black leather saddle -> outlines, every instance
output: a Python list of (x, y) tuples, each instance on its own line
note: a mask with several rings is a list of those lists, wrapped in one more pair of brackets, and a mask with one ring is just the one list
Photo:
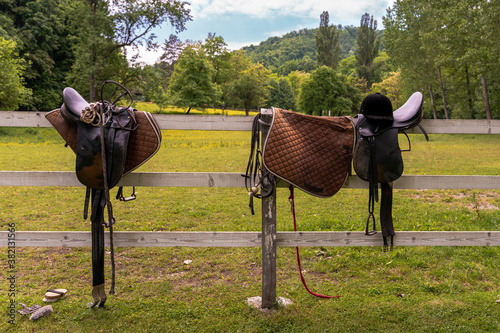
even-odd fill
[[(92, 256), (93, 286), (92, 295), (94, 300), (91, 307), (100, 307), (104, 305), (107, 299), (104, 287), (105, 280), (104, 273), (104, 227), (110, 227), (110, 240), (112, 275), (112, 281), (110, 293), (114, 294), (114, 261), (113, 238), (112, 234), (114, 219), (109, 192), (119, 181), (126, 174), (137, 168), (150, 158), (158, 151), (161, 141), (161, 133), (156, 123), (149, 113), (134, 110), (131, 106), (133, 100), (129, 91), (122, 85), (113, 81), (105, 81), (101, 88), (101, 97), (105, 85), (110, 83), (118, 85), (124, 92), (113, 102), (105, 101), (102, 97), (100, 102), (94, 103), (89, 103), (73, 88), (65, 88), (63, 92), (63, 104), (60, 109), (48, 113), (46, 117), (57, 130), (76, 154), (76, 175), (80, 182), (87, 187), (84, 212), (84, 219), (88, 217), (88, 207), (91, 202)], [(116, 106), (120, 99), (126, 95), (130, 96), (130, 104), (126, 106)], [(128, 198), (123, 198), (121, 187), (118, 191), (117, 199), (125, 201), (135, 198), (135, 194)], [(108, 221), (104, 221), (106, 208)]]
[[(374, 203), (378, 201), (378, 184), (381, 184), (380, 218), (385, 251), (388, 247), (387, 237), (391, 236), (391, 249), (393, 244), (394, 229), (392, 217), (393, 181), (397, 179), (402, 175), (404, 166), (398, 139), (398, 133), (417, 126), (423, 117), (422, 109), (423, 97), (420, 92), (415, 92), (404, 105), (394, 112), (390, 101), (386, 96), (379, 94), (368, 95), (361, 104), (360, 113), (357, 117), (356, 130), (357, 139), (353, 155), (353, 166), (356, 173), (361, 179), (369, 182), (369, 213), (366, 225), (366, 234), (371, 235), (375, 233)], [(373, 223), (373, 231), (368, 231), (370, 219)]]
[[(117, 107), (105, 101), (101, 103), (89, 103), (73, 88), (68, 87), (63, 90), (63, 99), (64, 103), (61, 107), (61, 114), (66, 121), (76, 122), (78, 143), (76, 163), (76, 174), (81, 183), (93, 189), (105, 189), (104, 174), (107, 173), (107, 185), (112, 189), (118, 182), (124, 173), (129, 138), (132, 131), (136, 129), (137, 123), (133, 109), (129, 107)], [(101, 138), (104, 133), (104, 150), (101, 144)], [(107, 166), (106, 170), (103, 169), (103, 160)], [(100, 108), (107, 109), (101, 115)], [(104, 129), (101, 133), (101, 123)]]

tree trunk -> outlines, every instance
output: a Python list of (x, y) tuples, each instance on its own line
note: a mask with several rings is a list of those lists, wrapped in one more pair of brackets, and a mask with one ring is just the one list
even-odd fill
[(443, 106), (444, 113), (445, 115), (445, 119), (449, 119), (449, 117), (447, 109), (445, 96), (444, 87), (441, 74), (441, 69), (439, 65), (437, 67), (438, 71), (439, 83), (442, 96)]
[(483, 89), (483, 97), (485, 106), (486, 116), (487, 119), (490, 120), (492, 119), (490, 106), (489, 101), (488, 91), (487, 88), (487, 84), (483, 74), (481, 76), (482, 87)]
[(435, 103), (433, 95), (432, 85), (430, 83), (428, 87), (429, 89), (430, 97), (433, 111), (433, 115), (434, 119), (438, 119), (437, 116), (437, 112)]
[(189, 107), (186, 113), (187, 114), (189, 114), (190, 113), (191, 107)]
[(473, 119), (475, 118), (473, 105), (472, 98), (472, 93), (470, 87), (470, 80), (468, 68), (468, 65), (466, 65), (465, 68), (466, 82), (467, 88), (468, 102), (470, 115), (471, 119)]

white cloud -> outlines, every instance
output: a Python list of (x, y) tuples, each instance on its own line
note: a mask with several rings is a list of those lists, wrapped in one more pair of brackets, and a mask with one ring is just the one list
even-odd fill
[(289, 0), (191, 0), (191, 8), (194, 19), (205, 18), (230, 14), (245, 15), (257, 18), (267, 18), (271, 19), (277, 16), (293, 16), (307, 18), (318, 18), (321, 13), (326, 10), (329, 11), (331, 22), (333, 17), (339, 19), (355, 16), (360, 18), (363, 13), (366, 12), (373, 14), (381, 8), (386, 8), (392, 4), (395, 0)]
[(155, 50), (147, 50), (146, 47), (142, 46), (138, 46), (136, 50), (130, 47), (126, 47), (127, 59), (130, 63), (132, 57), (136, 55), (137, 54), (139, 54), (139, 57), (134, 61), (137, 63), (143, 63), (152, 65), (153, 64), (158, 61), (162, 53), (161, 49)]
[(259, 45), (262, 41), (249, 42), (231, 41), (226, 41), (228, 49), (232, 50), (232, 51), (241, 49), (242, 47), (246, 46), (255, 45)]

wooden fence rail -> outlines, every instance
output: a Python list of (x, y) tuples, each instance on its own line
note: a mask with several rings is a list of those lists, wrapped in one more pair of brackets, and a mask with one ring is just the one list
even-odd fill
[[(262, 247), (262, 232), (201, 232), (121, 231), (113, 231), (114, 246), (119, 247)], [(394, 240), (395, 246), (500, 246), (500, 231), (397, 231)], [(277, 232), (275, 241), (277, 247), (310, 247), (323, 246), (327, 247), (360, 246), (381, 246), (381, 233), (368, 238), (363, 232), (337, 231), (320, 232), (314, 231), (306, 232)], [(15, 247), (91, 247), (91, 234), (87, 231), (15, 231)], [(0, 231), (0, 247), (8, 246), (8, 231)], [(107, 247), (109, 242), (107, 235), (104, 239)]]
[[(363, 232), (277, 232), (276, 227), (276, 197), (272, 196), (262, 200), (262, 232), (114, 232), (114, 244), (118, 247), (170, 247), (177, 246), (200, 247), (262, 247), (262, 307), (271, 307), (276, 302), (276, 248), (296, 246), (376, 246), (381, 244), (381, 233), (374, 237), (365, 237)], [(149, 173), (137, 172), (123, 178), (119, 185), (129, 186), (172, 187), (245, 187), (240, 173), (191, 172), (185, 173), (153, 172)], [(500, 231), (488, 231), (420, 232), (398, 231), (394, 240), (395, 246), (500, 246)], [(404, 175), (393, 184), (395, 189), (500, 189), (500, 176), (471, 175), (467, 176), (441, 175), (420, 176)], [(194, 115), (154, 115), (160, 127), (165, 130), (209, 130), (250, 131), (253, 117)], [(16, 231), (15, 236), (16, 247), (91, 247), (90, 232)], [(0, 171), (0, 186), (82, 186), (78, 181), (74, 172), (48, 171)], [(500, 120), (423, 120), (422, 125), (429, 134), (500, 134)], [(45, 112), (24, 112), (0, 111), (0, 127), (51, 127), (50, 123), (44, 118)], [(354, 176), (350, 176), (343, 188), (367, 188), (367, 183)], [(0, 247), (8, 246), (10, 231), (0, 231)], [(287, 186), (282, 182), (277, 186)]]

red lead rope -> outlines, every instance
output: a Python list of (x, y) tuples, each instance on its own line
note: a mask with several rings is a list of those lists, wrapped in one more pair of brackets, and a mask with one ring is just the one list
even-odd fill
[[(318, 294), (313, 292), (309, 289), (307, 285), (304, 277), (302, 271), (299, 252), (299, 248), (297, 246), (296, 249), (296, 253), (298, 266), (301, 280), (306, 290), (311, 294), (317, 297), (324, 298), (337, 298), (341, 296), (330, 296)], [(296, 222), (296, 218), (294, 200), (294, 189), (293, 185), (289, 185), (290, 192), (289, 201), (291, 205), (292, 215), (293, 215), (294, 231), (297, 232)]]

